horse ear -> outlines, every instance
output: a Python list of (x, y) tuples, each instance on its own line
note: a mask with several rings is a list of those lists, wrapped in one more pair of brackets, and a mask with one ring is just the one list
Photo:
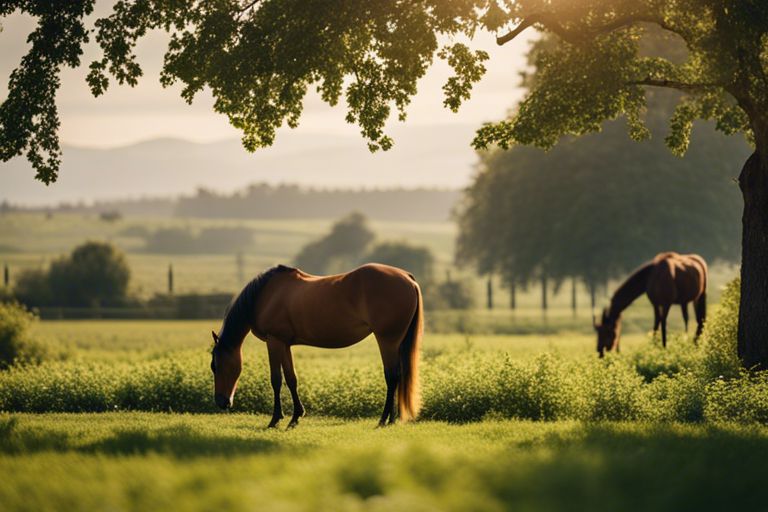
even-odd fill
[(214, 331), (211, 331), (214, 342), (214, 344), (217, 344), (219, 340), (218, 336), (217, 335)]

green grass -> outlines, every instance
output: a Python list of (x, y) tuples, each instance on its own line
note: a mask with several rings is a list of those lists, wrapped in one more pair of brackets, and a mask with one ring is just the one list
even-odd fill
[(768, 474), (763, 458), (768, 446), (768, 431), (765, 427), (656, 425), (639, 423), (605, 423), (494, 421), (465, 425), (424, 422), (375, 430), (370, 420), (309, 419), (293, 431), (263, 429), (266, 417), (245, 415), (179, 415), (132, 413), (95, 415), (0, 415), (0, 500), (4, 510), (25, 511), (58, 510), (108, 510), (127, 511), (166, 510), (202, 511), (213, 510), (488, 510), (720, 510), (762, 508), (764, 482)]
[[(441, 334), (429, 331), (423, 340), (422, 375), (424, 406), (419, 421), (374, 430), (384, 397), (384, 384), (377, 346), (371, 338), (348, 349), (334, 350), (295, 347), (295, 360), (308, 416), (294, 430), (265, 430), (272, 404), (265, 347), (250, 337), (245, 346), (245, 363), (233, 414), (213, 414), (212, 377), (208, 367), (211, 329), (218, 329), (218, 321), (42, 321), (29, 333), (67, 358), (0, 372), (0, 435), (0, 508), (4, 511), (137, 510), (351, 510), (723, 510), (762, 506), (768, 441), (768, 377), (758, 375), (719, 380), (703, 362), (712, 350), (694, 347), (690, 338), (674, 335), (666, 351), (640, 330), (623, 336), (621, 353), (597, 360), (594, 333), (561, 331), (555, 321), (550, 332), (513, 335)], [(713, 317), (713, 336), (720, 336), (733, 312), (727, 308)], [(285, 392), (284, 410), (290, 413), (292, 404)]]
[[(768, 379), (745, 378), (726, 383), (701, 373), (705, 351), (683, 336), (673, 336), (666, 351), (644, 334), (624, 335), (621, 354), (612, 354), (604, 360), (596, 359), (594, 335), (564, 332), (556, 334), (504, 336), (427, 333), (422, 349), (423, 419), (457, 422), (479, 421), (489, 418), (514, 418), (544, 420), (575, 420), (710, 421), (768, 422), (768, 400), (762, 399)], [(51, 344), (52, 352), (67, 354), (65, 360), (52, 360), (39, 366), (22, 366), (0, 374), (0, 410), (11, 412), (75, 412), (136, 411), (214, 412), (209, 351), (212, 322), (116, 321), (88, 321), (84, 322), (40, 322), (33, 334)], [(347, 418), (374, 417), (380, 413), (385, 389), (376, 343), (370, 338), (350, 348), (336, 351), (297, 346), (294, 351), (302, 398), (310, 415)], [(244, 348), (245, 363), (234, 405), (237, 412), (268, 413), (273, 408), (266, 353), (262, 343), (250, 337)], [(288, 392), (283, 395), (285, 410), (291, 410)]]

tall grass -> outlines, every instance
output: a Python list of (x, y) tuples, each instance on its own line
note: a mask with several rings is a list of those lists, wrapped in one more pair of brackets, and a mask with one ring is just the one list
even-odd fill
[[(468, 422), (491, 418), (514, 418), (546, 421), (568, 419), (586, 420), (721, 421), (768, 422), (768, 377), (743, 374), (733, 353), (735, 344), (734, 318), (738, 304), (738, 286), (732, 283), (724, 295), (724, 304), (708, 323), (699, 348), (687, 337), (674, 337), (665, 350), (654, 341), (623, 354), (613, 354), (601, 361), (590, 351), (565, 355), (554, 348), (535, 357), (505, 354), (501, 349), (482, 349), (467, 336), (463, 344), (457, 337), (449, 344), (425, 344), (422, 375), (424, 394), (423, 418), (453, 422)], [(45, 362), (37, 367), (19, 366), (0, 373), (0, 410), (23, 412), (96, 412), (118, 410), (141, 411), (214, 412), (208, 351), (183, 348), (183, 339), (168, 341), (176, 348), (166, 352), (158, 349), (169, 336), (163, 335), (144, 349), (148, 355)], [(300, 392), (309, 414), (347, 418), (372, 417), (381, 412), (385, 390), (381, 368), (372, 345), (366, 358), (336, 355), (312, 357), (312, 364), (300, 365)], [(235, 400), (235, 411), (271, 413), (272, 397), (265, 357), (248, 359)], [(117, 341), (105, 333), (93, 343), (94, 350), (103, 351), (111, 344), (126, 351), (129, 343)], [(183, 338), (202, 329), (197, 327), (183, 331)], [(291, 409), (288, 393), (284, 393), (286, 411)], [(169, 324), (160, 323), (164, 333), (170, 333)]]

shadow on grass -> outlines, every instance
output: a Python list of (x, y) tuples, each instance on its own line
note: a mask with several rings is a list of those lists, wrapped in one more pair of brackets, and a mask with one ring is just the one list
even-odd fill
[(737, 428), (710, 426), (694, 429), (672, 425), (582, 425), (569, 436), (554, 436), (544, 441), (539, 456), (503, 459), (480, 469), (475, 476), (487, 493), (505, 505), (542, 510), (704, 510), (765, 510), (765, 482), (768, 477), (768, 438), (764, 432), (743, 427)]
[(112, 455), (142, 455), (150, 453), (164, 454), (179, 458), (250, 455), (274, 451), (280, 448), (277, 443), (263, 439), (250, 439), (238, 437), (202, 435), (187, 425), (172, 426), (161, 429), (127, 429), (117, 430), (108, 437), (89, 444), (78, 443), (76, 439), (66, 433), (46, 430), (19, 429), (15, 417), (0, 421), (0, 453), (11, 454), (24, 454), (42, 452), (67, 452), (96, 453)]

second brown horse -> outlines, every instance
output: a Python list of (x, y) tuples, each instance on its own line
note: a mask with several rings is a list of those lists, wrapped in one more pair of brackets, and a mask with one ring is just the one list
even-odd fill
[(637, 298), (644, 293), (648, 295), (654, 311), (654, 333), (661, 327), (662, 343), (666, 348), (666, 321), (671, 306), (678, 303), (681, 307), (686, 330), (688, 326), (688, 303), (693, 302), (697, 325), (694, 341), (701, 333), (706, 315), (707, 264), (701, 256), (694, 254), (683, 255), (673, 252), (665, 252), (657, 255), (654, 259), (638, 268), (616, 291), (611, 300), (610, 306), (604, 309), (600, 324), (593, 318), (594, 327), (598, 335), (597, 351), (600, 357), (614, 348), (618, 351), (621, 322), (621, 313)]

